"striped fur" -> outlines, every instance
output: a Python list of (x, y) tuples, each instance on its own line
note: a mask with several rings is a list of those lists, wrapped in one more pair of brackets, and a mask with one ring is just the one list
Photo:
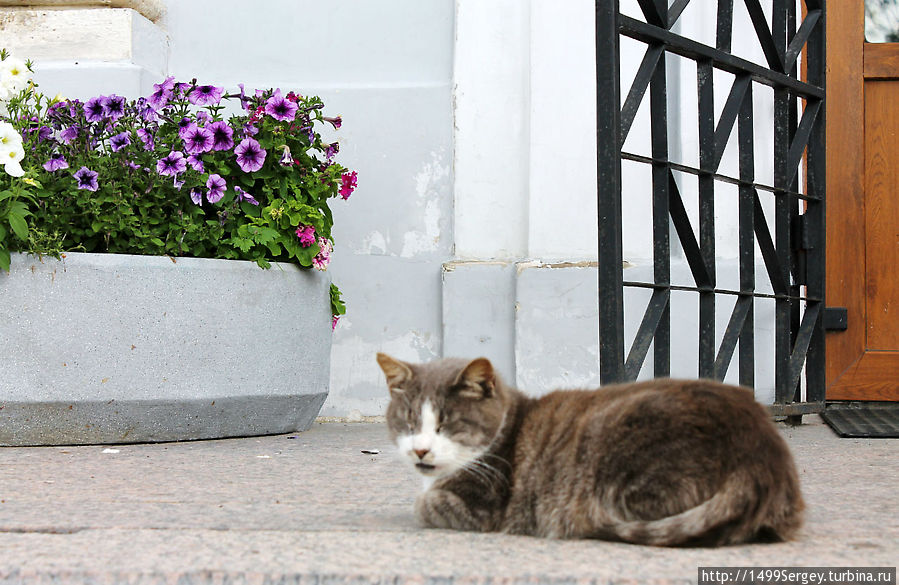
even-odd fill
[(392, 397), (387, 413), (388, 428), (402, 455), (424, 476), (426, 488), (416, 502), (416, 513), (425, 526), (480, 531), (495, 531), (559, 538), (598, 538), (661, 546), (715, 546), (762, 540), (786, 540), (794, 537), (801, 526), (803, 503), (792, 455), (767, 414), (749, 390), (706, 380), (657, 380), (584, 391), (559, 391), (531, 399), (500, 380), (487, 359), (467, 360), (447, 359), (424, 364), (409, 364), (378, 353)]

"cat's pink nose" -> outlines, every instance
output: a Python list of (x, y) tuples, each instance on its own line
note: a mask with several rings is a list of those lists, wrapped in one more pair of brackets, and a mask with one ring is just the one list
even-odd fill
[(413, 452), (420, 458), (418, 459), (423, 459), (429, 452), (431, 450), (427, 449), (413, 449)]

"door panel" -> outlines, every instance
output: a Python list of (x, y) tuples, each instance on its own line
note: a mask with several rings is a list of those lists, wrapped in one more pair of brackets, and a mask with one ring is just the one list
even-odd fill
[(899, 81), (866, 81), (865, 86), (865, 180), (866, 241), (865, 256), (866, 260), (867, 350), (887, 351), (899, 348), (899, 102)]
[(827, 400), (878, 400), (899, 401), (899, 43), (873, 44), (864, 42), (864, 4), (862, 0), (828, 2), (827, 155), (827, 305), (846, 307), (848, 314), (847, 331), (829, 333), (827, 339)]

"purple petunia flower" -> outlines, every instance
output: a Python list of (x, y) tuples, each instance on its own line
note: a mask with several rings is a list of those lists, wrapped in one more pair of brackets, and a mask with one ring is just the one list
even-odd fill
[(237, 162), (241, 169), (246, 173), (257, 171), (262, 168), (266, 156), (266, 152), (254, 138), (246, 138), (233, 150), (237, 158)]
[(301, 224), (296, 228), (296, 234), (299, 239), (301, 246), (308, 247), (316, 242), (316, 238), (314, 228), (313, 226)]
[(195, 171), (200, 172), (204, 172), (204, 161), (196, 155), (192, 154), (187, 157), (187, 162)]
[(69, 104), (65, 101), (60, 101), (54, 103), (49, 106), (46, 113), (48, 118), (55, 121), (62, 121), (65, 111)]
[(290, 121), (294, 119), (298, 108), (297, 104), (287, 99), (281, 95), (280, 89), (276, 89), (271, 97), (265, 102), (265, 113), (277, 120), (282, 121)]
[(59, 136), (62, 142), (68, 145), (78, 137), (79, 131), (79, 127), (74, 125), (65, 128), (61, 131)]
[(250, 137), (258, 134), (259, 130), (255, 125), (248, 123), (243, 126), (243, 130), (244, 136)]
[(196, 120), (198, 124), (206, 124), (213, 121), (211, 116), (205, 111), (198, 111), (195, 115)]
[(328, 117), (324, 116), (321, 118), (325, 121), (330, 123), (335, 129), (339, 129), (342, 124), (342, 120), (341, 116), (333, 117)]
[(327, 162), (330, 162), (333, 158), (339, 151), (339, 143), (335, 142), (326, 146), (325, 153)]
[(154, 84), (154, 92), (147, 98), (147, 102), (153, 109), (158, 110), (163, 108), (173, 96), (173, 91), (175, 84), (173, 75), (165, 79), (162, 83)]
[(52, 137), (53, 133), (53, 129), (47, 126), (41, 126), (37, 132), (37, 137), (39, 142), (44, 141)]
[(338, 193), (346, 200), (348, 199), (355, 189), (357, 185), (357, 172), (353, 171), (352, 173), (344, 173), (341, 177), (341, 186)]
[(178, 123), (178, 132), (179, 136), (183, 141), (185, 133), (192, 129), (196, 125), (192, 119), (188, 117), (183, 117)]
[(122, 132), (116, 135), (115, 135), (110, 138), (110, 146), (113, 152), (117, 152), (122, 149), (131, 144), (130, 134), (127, 132)]
[(144, 128), (140, 128), (136, 131), (138, 136), (144, 145), (145, 150), (153, 150), (155, 147), (155, 140), (153, 134), (148, 130)]
[(179, 151), (172, 151), (165, 157), (157, 161), (157, 172), (161, 175), (174, 176), (185, 171), (187, 166), (187, 163), (183, 154)]
[(238, 83), (239, 91), (239, 97), (242, 106), (245, 111), (250, 109), (249, 99), (246, 97), (244, 83)]
[(282, 154), (279, 160), (279, 164), (282, 166), (292, 166), (294, 163), (294, 159), (292, 155), (288, 145), (285, 144), (280, 147), (282, 150)]
[(173, 91), (174, 95), (179, 98), (183, 98), (185, 96), (186, 92), (190, 90), (192, 84), (181, 82), (179, 82), (174, 85)]
[(203, 194), (202, 190), (198, 188), (192, 188), (190, 192), (190, 197), (193, 202), (197, 205), (202, 205)]
[(73, 176), (76, 180), (78, 189), (85, 189), (94, 192), (98, 190), (98, 173), (90, 170), (86, 167), (82, 166), (79, 170), (74, 173)]
[(125, 112), (125, 98), (114, 94), (108, 96), (102, 97), (101, 102), (104, 112), (104, 116), (110, 120), (114, 121), (122, 117)]
[(193, 104), (198, 105), (217, 105), (220, 101), (224, 93), (224, 88), (210, 85), (196, 86), (188, 95), (188, 101)]
[(314, 144), (315, 142), (316, 135), (313, 128), (311, 124), (307, 126), (303, 126), (300, 130), (305, 132), (308, 139), (310, 145)]
[(173, 179), (173, 185), (176, 189), (180, 191), (185, 182), (184, 180), (180, 180), (178, 175), (175, 175)]
[(215, 203), (222, 199), (224, 195), (227, 186), (225, 181), (219, 174), (210, 174), (208, 179), (206, 185), (209, 190), (206, 195), (207, 200), (211, 203)]
[(69, 168), (67, 161), (61, 153), (55, 153), (51, 155), (49, 160), (42, 165), (44, 169), (49, 172), (53, 172)]
[(235, 186), (234, 189), (236, 193), (236, 199), (238, 202), (245, 201), (253, 205), (259, 206), (259, 203), (254, 197), (239, 186)]
[(136, 102), (136, 109), (141, 118), (147, 123), (152, 123), (158, 121), (158, 115), (156, 111), (148, 102), (146, 98), (141, 97)]
[(206, 126), (207, 130), (212, 133), (213, 140), (212, 151), (230, 150), (234, 146), (233, 135), (233, 130), (225, 121), (217, 121)]
[(212, 149), (213, 143), (213, 134), (207, 129), (193, 124), (183, 133), (182, 138), (185, 145), (185, 149), (188, 154), (195, 155), (203, 153)]
[(105, 113), (105, 110), (103, 106), (103, 100), (106, 96), (98, 96), (90, 99), (84, 106), (84, 111), (87, 121), (92, 122), (97, 122), (102, 121)]

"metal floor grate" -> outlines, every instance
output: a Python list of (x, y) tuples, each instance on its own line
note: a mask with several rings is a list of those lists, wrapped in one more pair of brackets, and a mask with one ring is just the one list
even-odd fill
[(829, 405), (821, 415), (824, 420), (840, 437), (849, 438), (899, 438), (899, 402), (888, 405), (877, 404), (873, 405)]

